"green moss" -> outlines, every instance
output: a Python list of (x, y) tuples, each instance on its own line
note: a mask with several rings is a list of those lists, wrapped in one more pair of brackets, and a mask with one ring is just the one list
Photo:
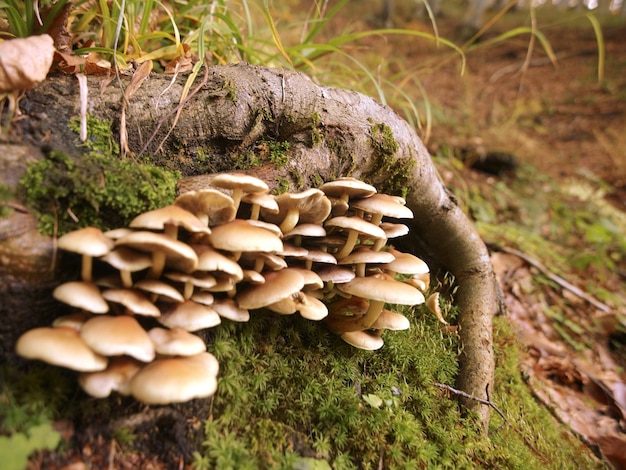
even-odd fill
[(289, 156), (288, 151), (290, 148), (290, 143), (287, 141), (282, 141), (266, 140), (265, 143), (269, 146), (269, 151), (268, 160), (275, 165), (277, 169), (284, 167), (289, 161)]
[(12, 189), (5, 185), (0, 184), (0, 219), (7, 217), (11, 215), (13, 211), (10, 207), (5, 204), (9, 201), (15, 198)]
[(288, 180), (283, 178), (278, 178), (276, 187), (273, 192), (273, 193), (277, 195), (283, 194), (291, 189), (291, 185), (289, 181)]
[(372, 124), (370, 131), (370, 141), (375, 154), (375, 160), (369, 172), (369, 176), (365, 179), (372, 183), (377, 176), (384, 175), (384, 181), (379, 189), (386, 193), (406, 197), (408, 190), (407, 181), (408, 183), (410, 173), (414, 170), (416, 163), (413, 158), (404, 158), (400, 159), (396, 158), (396, 154), (399, 148), (398, 144), (394, 137), (393, 132), (389, 126), (383, 123)]
[(318, 113), (313, 113), (311, 120), (311, 139), (313, 147), (317, 146), (323, 143), (324, 139), (324, 134), (320, 128), (320, 117)]
[(175, 195), (175, 185), (179, 174), (145, 163), (137, 163), (128, 159), (119, 159), (119, 148), (112, 138), (109, 122), (89, 119), (89, 140), (82, 146), (84, 153), (76, 159), (54, 150), (45, 159), (30, 165), (20, 181), (19, 189), (28, 206), (38, 214), (41, 233), (52, 234), (55, 230), (59, 234), (84, 226), (95, 225), (105, 230), (126, 225), (128, 221), (139, 213), (171, 203)]

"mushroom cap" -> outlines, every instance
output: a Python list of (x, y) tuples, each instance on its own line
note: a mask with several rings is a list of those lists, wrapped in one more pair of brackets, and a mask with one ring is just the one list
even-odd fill
[(131, 378), (141, 369), (143, 365), (137, 361), (127, 357), (115, 357), (110, 359), (107, 368), (103, 371), (84, 373), (80, 375), (78, 380), (79, 384), (84, 391), (91, 396), (98, 398), (107, 398), (113, 391), (117, 391), (123, 395), (129, 395), (130, 391), (129, 387)]
[(381, 193), (378, 193), (370, 197), (352, 200), (349, 205), (353, 209), (358, 209), (368, 213), (382, 214), (384, 216), (396, 218), (413, 218), (413, 213), (411, 209), (401, 203), (396, 197)]
[(155, 352), (153, 344), (147, 333), (133, 316), (125, 315), (119, 316), (99, 316), (92, 318), (83, 324), (80, 335), (90, 348), (100, 354), (107, 356), (114, 356), (127, 355), (135, 358), (143, 362), (151, 362), (155, 356)]
[(252, 251), (267, 252), (278, 252), (282, 251), (283, 245), (279, 237), (267, 229), (255, 226), (244, 220), (236, 219), (233, 221), (214, 227), (209, 239), (214, 248), (234, 252)]
[(388, 251), (375, 251), (368, 247), (362, 246), (364, 247), (359, 247), (354, 250), (347, 256), (338, 261), (338, 264), (342, 265), (351, 264), (361, 264), (363, 263), (370, 264), (391, 263), (395, 258), (393, 254)]
[(423, 260), (411, 254), (401, 252), (395, 249), (390, 249), (388, 252), (392, 254), (396, 259), (380, 267), (386, 270), (401, 274), (424, 274), (429, 273), (429, 267)]
[(198, 258), (193, 249), (187, 244), (177, 240), (172, 239), (163, 234), (144, 231), (135, 231), (115, 241), (115, 246), (127, 246), (142, 251), (151, 253), (158, 251), (165, 253), (167, 259), (166, 265), (178, 270), (185, 272), (190, 272), (196, 269)]
[(248, 286), (241, 291), (236, 297), (236, 301), (240, 308), (249, 309), (257, 309), (277, 302), (301, 290), (304, 286), (304, 277), (298, 272), (290, 268), (286, 268), (278, 271), (271, 271), (263, 274), (265, 280), (265, 284), (257, 284)]
[(56, 287), (53, 292), (53, 297), (61, 302), (65, 303), (74, 307), (94, 313), (102, 314), (108, 312), (109, 306), (100, 291), (97, 285), (91, 282), (77, 281), (70, 281)]
[(115, 288), (103, 291), (102, 296), (108, 301), (122, 304), (131, 312), (135, 314), (154, 317), (160, 316), (160, 311), (142, 292), (136, 289)]
[(174, 327), (176, 328), (168, 329), (155, 327), (147, 332), (153, 342), (157, 354), (172, 356), (191, 356), (206, 351), (206, 345), (200, 337), (189, 332), (182, 328)]
[(175, 271), (167, 271), (163, 276), (172, 281), (182, 283), (188, 283), (196, 287), (203, 288), (209, 288), (215, 286), (217, 283), (215, 276), (205, 272), (199, 271), (195, 271), (191, 273), (183, 273)]
[(341, 334), (341, 338), (350, 345), (363, 350), (376, 350), (381, 348), (384, 344), (383, 338), (376, 334), (361, 330), (359, 331), (355, 331), (345, 332)]
[(212, 308), (191, 300), (187, 300), (183, 302), (169, 305), (158, 319), (160, 323), (170, 328), (182, 328), (190, 332), (213, 327), (221, 323), (220, 315)]
[(345, 230), (354, 230), (361, 234), (363, 234), (378, 239), (386, 239), (384, 231), (380, 227), (369, 222), (357, 216), (338, 216), (330, 219), (325, 222), (325, 227), (333, 227)]
[(303, 223), (298, 225), (283, 235), (283, 239), (286, 239), (298, 236), (307, 237), (326, 237), (326, 231), (322, 225), (311, 223)]
[(134, 272), (149, 268), (152, 264), (152, 258), (147, 254), (122, 245), (112, 250), (102, 257), (103, 262), (104, 261), (118, 270)]
[(355, 198), (365, 198), (374, 195), (377, 191), (375, 187), (353, 177), (341, 177), (336, 180), (324, 183), (320, 188), (327, 196), (339, 198), (343, 195)]
[(234, 219), (236, 215), (236, 211), (234, 203), (231, 197), (217, 190), (211, 189), (202, 189), (189, 191), (181, 194), (175, 199), (174, 204), (197, 216), (203, 215), (208, 216), (210, 226), (217, 225), (228, 222)]
[(284, 193), (276, 197), (279, 208), (278, 214), (265, 210), (261, 210), (263, 218), (273, 223), (281, 223), (291, 209), (297, 209), (299, 212), (299, 223), (309, 223), (318, 224), (324, 221), (330, 213), (331, 209), (331, 202), (321, 190), (315, 188), (311, 188), (299, 193)]
[(262, 180), (253, 176), (240, 173), (222, 173), (212, 177), (210, 184), (215, 187), (234, 190), (235, 189), (242, 189), (244, 193), (269, 192), (269, 186)]
[(368, 276), (364, 277), (357, 277), (350, 281), (337, 285), (338, 289), (345, 293), (368, 299), (392, 304), (409, 305), (417, 305), (425, 302), (425, 298), (421, 292), (415, 288), (407, 284), (391, 279), (382, 279), (376, 276)]
[(214, 249), (207, 245), (192, 245), (192, 247), (198, 256), (198, 264), (196, 269), (199, 271), (214, 272), (223, 272), (231, 276), (236, 281), (240, 281), (243, 277), (243, 272), (241, 266), (237, 263)]
[(403, 224), (387, 222), (383, 222), (379, 225), (381, 229), (382, 228), (385, 234), (388, 239), (400, 237), (409, 234), (409, 227)]
[(242, 202), (250, 204), (257, 205), (267, 211), (271, 213), (279, 213), (279, 207), (274, 196), (266, 192), (254, 192), (245, 194), (242, 198)]
[(91, 349), (81, 337), (76, 329), (69, 327), (40, 327), (28, 331), (21, 335), (16, 344), (16, 351), (18, 355), (28, 359), (37, 359), (55, 365), (85, 372), (105, 370), (109, 359)]
[(113, 240), (105, 235), (99, 228), (93, 227), (86, 227), (81, 229), (66, 233), (57, 240), (57, 246), (64, 250), (82, 254), (87, 256), (98, 257), (103, 256), (109, 252), (113, 247)]
[(324, 282), (342, 283), (347, 282), (357, 277), (353, 270), (334, 265), (328, 265), (319, 268), (318, 270), (316, 267), (315, 271)]
[(89, 319), (92, 315), (87, 312), (83, 311), (77, 311), (72, 313), (55, 318), (52, 324), (53, 327), (69, 327), (79, 331), (84, 323)]
[(192, 213), (176, 205), (168, 205), (160, 208), (145, 212), (137, 216), (129, 223), (129, 227), (134, 228), (138, 228), (154, 230), (164, 230), (168, 224), (182, 227), (188, 231), (194, 233), (198, 232), (207, 233), (211, 231)]
[(147, 404), (163, 404), (183, 402), (196, 398), (201, 398), (213, 395), (217, 388), (217, 374), (219, 370), (219, 365), (216, 358), (207, 351), (193, 356), (158, 359), (145, 367), (132, 378), (130, 385), (130, 391), (137, 400)]
[(375, 321), (371, 326), (372, 329), (384, 329), (396, 331), (405, 330), (410, 328), (410, 321), (405, 316), (398, 312), (383, 309), (378, 317)]
[(183, 295), (175, 288), (169, 284), (157, 279), (144, 279), (135, 283), (134, 287), (141, 290), (160, 297), (160, 300), (175, 302), (182, 302), (184, 299)]
[(240, 308), (233, 299), (227, 298), (223, 299), (216, 300), (212, 307), (221, 317), (237, 322), (246, 322), (250, 320), (250, 315), (247, 309)]
[(302, 296), (299, 296), (299, 302), (297, 302), (297, 310), (303, 318), (314, 321), (318, 321), (323, 319), (328, 316), (328, 307), (321, 300), (306, 294), (302, 293)]

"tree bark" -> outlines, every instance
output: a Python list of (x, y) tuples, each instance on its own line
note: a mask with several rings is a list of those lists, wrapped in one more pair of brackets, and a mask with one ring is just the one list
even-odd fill
[[(407, 204), (415, 213), (408, 242), (402, 247), (448, 270), (455, 276), (459, 286), (456, 301), (460, 310), (459, 329), (462, 345), (459, 374), (456, 387), (484, 400), (493, 381), (492, 317), (499, 309), (497, 284), (486, 247), (468, 219), (441, 183), (426, 148), (410, 125), (390, 109), (359, 93), (317, 85), (304, 74), (242, 64), (210, 68), (195, 81), (202, 86), (181, 107), (176, 126), (172, 128), (175, 111), (180, 99), (185, 77), (151, 76), (132, 97), (125, 108), (130, 150), (138, 154), (147, 155), (156, 163), (180, 170), (185, 177), (237, 168), (241, 155), (256, 148), (266, 139), (290, 142), (289, 161), (284, 166), (266, 165), (248, 171), (271, 183), (283, 178), (290, 181), (296, 191), (343, 175), (362, 178), (387, 191), (398, 189), (398, 183), (408, 189)], [(44, 145), (79, 156), (75, 134), (67, 129), (67, 120), (79, 112), (78, 83), (72, 76), (51, 77), (21, 100), (21, 109), (29, 118), (16, 121), (24, 141), (36, 145)], [(109, 118), (119, 128), (122, 94), (115, 80), (103, 87), (101, 78), (89, 78), (89, 111), (97, 118)], [(462, 402), (465, 408), (477, 412), (486, 431), (490, 408), (471, 400)], [(384, 134), (386, 129), (391, 130), (391, 138)]]

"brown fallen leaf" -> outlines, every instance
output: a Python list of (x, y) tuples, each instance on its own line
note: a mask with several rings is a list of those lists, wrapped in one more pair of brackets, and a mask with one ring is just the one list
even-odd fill
[(0, 42), (0, 92), (27, 90), (45, 79), (52, 64), (54, 50), (53, 40), (48, 34), (33, 36)]

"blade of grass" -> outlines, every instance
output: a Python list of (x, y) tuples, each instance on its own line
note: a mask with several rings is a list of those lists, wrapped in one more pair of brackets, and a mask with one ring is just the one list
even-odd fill
[(595, 35), (598, 48), (598, 82), (602, 82), (604, 80), (605, 60), (605, 45), (602, 28), (596, 16), (591, 13), (588, 13), (585, 15), (591, 24)]

